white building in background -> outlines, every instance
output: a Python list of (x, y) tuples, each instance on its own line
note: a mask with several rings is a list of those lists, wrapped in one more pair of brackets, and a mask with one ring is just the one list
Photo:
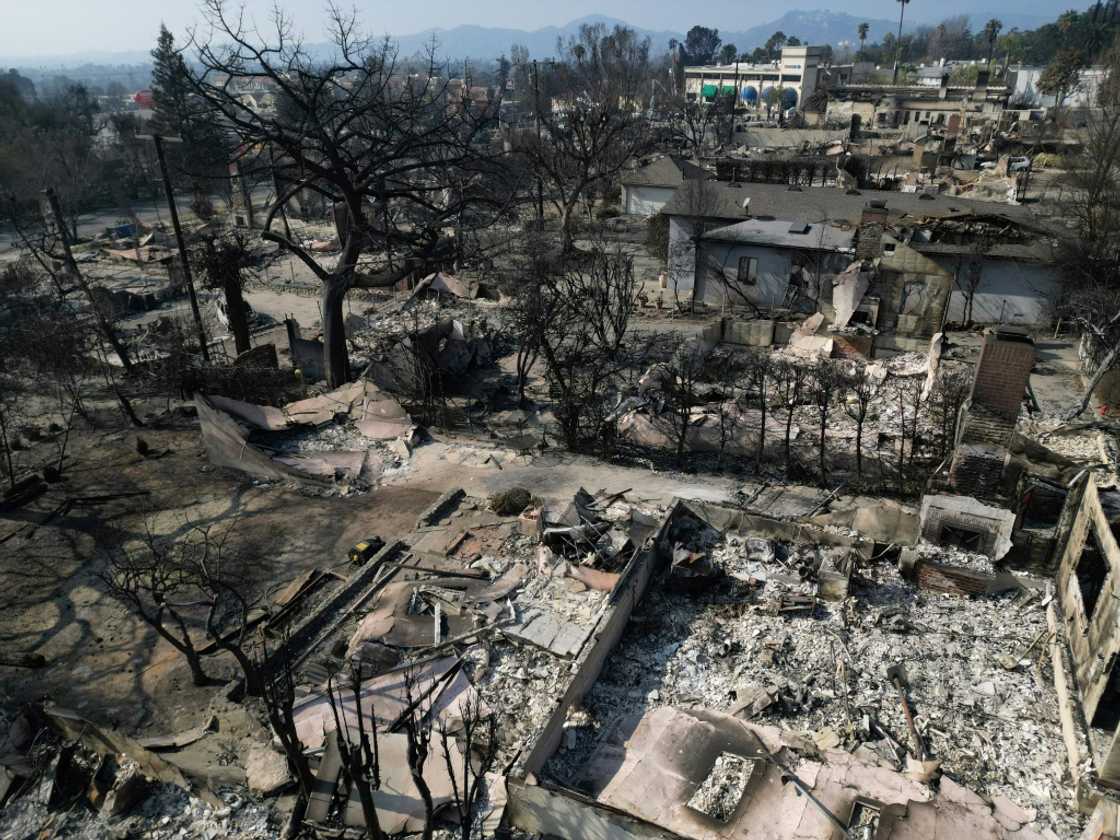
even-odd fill
[[(1053, 107), (1057, 104), (1054, 96), (1041, 94), (1036, 87), (1045, 67), (1039, 66), (1026, 66), (1020, 65), (1009, 67), (1007, 81), (1009, 92), (1009, 100), (1012, 105), (1022, 103), (1029, 107)], [(1098, 90), (1106, 75), (1103, 67), (1090, 67), (1080, 71), (1078, 84), (1074, 90), (1069, 93), (1063, 103), (1063, 107), (1074, 108), (1083, 108), (1092, 107), (1096, 102)]]
[(685, 67), (685, 92), (688, 99), (712, 101), (721, 93), (736, 92), (740, 105), (752, 109), (765, 109), (768, 90), (775, 89), (781, 107), (786, 109), (799, 106), (818, 87), (821, 65), (827, 48), (819, 46), (782, 47), (780, 61), (762, 64), (740, 62), (724, 65)]

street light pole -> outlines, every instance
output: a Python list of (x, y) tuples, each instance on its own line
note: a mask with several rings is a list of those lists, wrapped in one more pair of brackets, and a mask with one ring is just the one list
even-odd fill
[(203, 358), (207, 364), (211, 362), (205, 332), (200, 312), (188, 255), (185, 245), (171, 183), (167, 169), (163, 147), (163, 139), (168, 139), (172, 142), (182, 142), (179, 138), (163, 138), (157, 134), (151, 135), (138, 135), (138, 137), (151, 138), (154, 142), (172, 222), (173, 228), (177, 243), (186, 286)]
[(897, 39), (896, 40), (896, 53), (893, 70), (892, 81), (892, 85), (897, 85), (902, 46), (901, 41), (903, 22), (905, 7), (911, 0), (896, 0), (900, 5), (900, 15)]

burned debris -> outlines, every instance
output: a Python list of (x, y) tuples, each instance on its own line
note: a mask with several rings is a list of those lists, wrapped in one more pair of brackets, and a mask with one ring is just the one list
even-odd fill
[[(128, 175), (94, 198), (47, 166), (0, 206), (0, 637), (0, 834), (22, 837), (448, 838), (966, 838), (1036, 840), (1120, 837), (1119, 445), (1114, 219), (1097, 217), (1116, 174), (1087, 186), (1117, 139), (1048, 140), (1029, 113), (1007, 125), (998, 67), (964, 87), (922, 71), (920, 85), (884, 84), (808, 45), (779, 45), (781, 70), (751, 61), (686, 69), (678, 46), (667, 64), (633, 31), (589, 24), (541, 63), (521, 49), (496, 71), (470, 64), (456, 80), (433, 50), (404, 57), (334, 13), (336, 62), (311, 63), (295, 31), (245, 31), (213, 1), (184, 59), (166, 30), (156, 54), (158, 89), (177, 79), (183, 112), (171, 120), (164, 88), (134, 100), (141, 123), (106, 110), (105, 134), (82, 160)], [(98, 115), (76, 90), (62, 106), (15, 94), (19, 73), (0, 83), (0, 119), (18, 146), (45, 137), (42, 160), (70, 154), (52, 126)], [(172, 224), (142, 204), (155, 175)], [(48, 106), (50, 124), (16, 124)]]

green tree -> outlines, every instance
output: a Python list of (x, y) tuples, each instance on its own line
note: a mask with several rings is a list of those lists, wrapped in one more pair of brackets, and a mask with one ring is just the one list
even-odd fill
[(786, 44), (787, 38), (783, 32), (777, 30), (765, 43), (763, 49), (766, 51), (768, 59), (772, 60), (780, 57), (780, 51), (782, 46)]
[(181, 137), (183, 142), (168, 150), (169, 163), (190, 180), (197, 201), (210, 192), (213, 185), (219, 180), (224, 183), (227, 173), (227, 143), (216, 121), (206, 111), (192, 90), (189, 70), (175, 43), (174, 35), (162, 23), (156, 46), (152, 51), (152, 91), (154, 106), (152, 130), (162, 135)]
[(738, 54), (737, 48), (734, 44), (728, 43), (720, 47), (719, 56), (720, 64), (730, 64), (736, 61)]
[(721, 42), (718, 29), (705, 27), (697, 25), (690, 29), (685, 38), (684, 48), (689, 57), (690, 61), (700, 64), (708, 64), (713, 61)]
[(1084, 55), (1078, 49), (1062, 49), (1041, 73), (1037, 85), (1038, 90), (1043, 94), (1055, 97), (1055, 108), (1060, 111), (1065, 100), (1077, 87), (1079, 83), (1080, 72), (1085, 63)]
[(990, 71), (994, 50), (998, 36), (1003, 26), (1002, 22), (994, 18), (987, 21), (983, 31), (984, 38), (987, 43), (987, 66)]
[(862, 22), (858, 25), (857, 30), (860, 47), (858, 57), (862, 59), (864, 54), (865, 44), (869, 31), (869, 24), (866, 22)]

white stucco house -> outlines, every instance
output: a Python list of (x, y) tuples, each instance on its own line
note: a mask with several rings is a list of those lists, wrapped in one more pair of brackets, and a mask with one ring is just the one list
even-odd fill
[(664, 156), (636, 169), (627, 172), (620, 178), (622, 212), (627, 215), (649, 216), (660, 212), (673, 196), (676, 190), (687, 180), (706, 177), (706, 173), (699, 167), (689, 162)]
[(947, 321), (964, 322), (969, 298), (973, 323), (1042, 326), (1053, 322), (1053, 303), (1060, 293), (1061, 269), (1053, 257), (1054, 233), (1026, 207), (996, 204), (947, 195), (929, 196), (882, 191), (795, 187), (779, 184), (732, 184), (708, 180), (688, 182), (680, 187), (661, 213), (669, 218), (667, 259), (670, 290), (716, 307), (749, 305), (764, 310), (830, 311), (833, 282), (858, 258), (874, 269), (870, 327), (918, 335), (931, 334)]

